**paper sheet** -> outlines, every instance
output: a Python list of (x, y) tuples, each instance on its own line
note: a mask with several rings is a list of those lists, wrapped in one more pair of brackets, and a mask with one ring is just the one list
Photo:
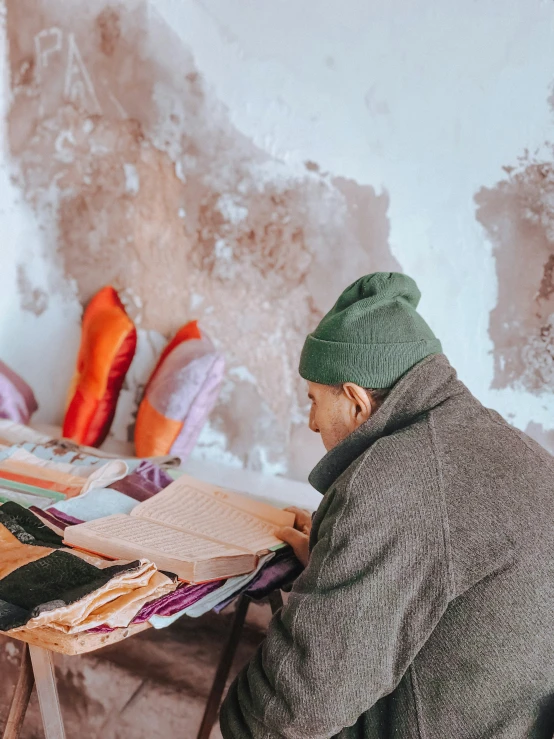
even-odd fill
[(245, 511), (235, 509), (184, 480), (178, 480), (156, 496), (141, 504), (134, 510), (133, 516), (158, 521), (170, 526), (178, 526), (189, 531), (207, 536), (247, 550), (254, 553), (283, 543), (274, 534), (279, 527), (261, 520)]
[[(193, 562), (221, 557), (245, 554), (243, 550), (214, 542), (195, 535), (164, 527), (150, 521), (126, 516), (116, 515), (90, 522), (86, 524), (86, 531), (94, 534), (101, 539), (107, 538), (135, 546), (146, 558), (150, 552), (179, 560)], [(66, 536), (70, 535), (79, 527), (72, 527), (66, 531)]]

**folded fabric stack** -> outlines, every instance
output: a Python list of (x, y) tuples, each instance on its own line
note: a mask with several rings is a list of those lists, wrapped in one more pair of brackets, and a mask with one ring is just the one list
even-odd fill
[(163, 628), (184, 615), (198, 617), (212, 609), (219, 612), (242, 593), (259, 600), (274, 589), (288, 585), (299, 573), (300, 565), (288, 547), (262, 557), (255, 571), (245, 575), (195, 585), (179, 582), (171, 573), (161, 573), (150, 561), (117, 562), (64, 547), (62, 537), (65, 527), (116, 513), (128, 513), (139, 503), (153, 496), (172, 482), (178, 472), (169, 473), (150, 460), (130, 459), (120, 460), (108, 459), (72, 443), (35, 435), (30, 441), (23, 428), (1, 426), (7, 422), (0, 423), (0, 478), (0, 566), (0, 630), (46, 628), (71, 634), (92, 631), (104, 632), (148, 621), (154, 628)]
[[(22, 446), (29, 451), (44, 459), (75, 464), (93, 464), (100, 465), (108, 460), (121, 459), (121, 457), (97, 448), (88, 447), (74, 442), (65, 438), (61, 438), (57, 435), (53, 436), (25, 425), (6, 419), (0, 418), (0, 449), (15, 445)], [(180, 457), (176, 455), (166, 455), (147, 458), (165, 470), (178, 467), (181, 463)], [(132, 472), (143, 460), (136, 457), (123, 457)]]
[(74, 498), (91, 490), (104, 488), (127, 475), (129, 470), (127, 465), (123, 460), (103, 461), (97, 460), (88, 464), (76, 464), (45, 459), (26, 449), (24, 445), (16, 445), (0, 450), (0, 502), (15, 501), (24, 506), (34, 505), (40, 508), (45, 508), (53, 502)]
[(115, 627), (127, 626), (145, 603), (164, 595), (177, 587), (175, 579), (159, 572), (151, 563), (144, 560), (132, 562), (109, 562), (101, 558), (63, 548), (61, 538), (32, 513), (17, 504), (9, 502), (0, 506), (0, 629), (4, 631), (22, 627), (31, 628), (46, 627), (67, 633), (78, 633), (105, 624)]

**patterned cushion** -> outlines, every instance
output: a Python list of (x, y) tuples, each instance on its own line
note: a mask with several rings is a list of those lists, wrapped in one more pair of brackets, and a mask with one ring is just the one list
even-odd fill
[(138, 412), (135, 430), (135, 443), (137, 456), (144, 457), (171, 454), (178, 455), (183, 461), (188, 457), (208, 416), (216, 402), (223, 377), (225, 364), (223, 356), (216, 351), (211, 341), (198, 328), (197, 322), (193, 321), (182, 328), (164, 351), (150, 379)]

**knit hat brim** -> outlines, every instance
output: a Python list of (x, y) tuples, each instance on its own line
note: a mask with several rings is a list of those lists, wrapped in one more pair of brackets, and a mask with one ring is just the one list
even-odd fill
[[(358, 344), (322, 340), (311, 334), (307, 337), (301, 356), (299, 370), (300, 374), (305, 380), (326, 385), (332, 385), (351, 382), (366, 388), (377, 389), (387, 389), (391, 387), (416, 364), (430, 355), (442, 353), (442, 346), (438, 339), (398, 343)], [(351, 360), (356, 356), (356, 361)]]

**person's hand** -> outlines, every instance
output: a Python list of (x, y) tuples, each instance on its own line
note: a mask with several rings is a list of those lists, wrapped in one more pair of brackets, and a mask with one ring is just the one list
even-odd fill
[(300, 531), (304, 534), (309, 535), (311, 531), (312, 523), (312, 514), (307, 510), (293, 506), (285, 509), (286, 511), (294, 513), (295, 515), (294, 529)]
[(291, 546), (296, 556), (305, 568), (309, 559), (309, 536), (311, 529), (312, 520), (309, 511), (295, 507), (286, 508), (286, 510), (295, 514), (295, 520), (294, 527), (285, 527), (277, 532), (277, 536), (283, 541)]

